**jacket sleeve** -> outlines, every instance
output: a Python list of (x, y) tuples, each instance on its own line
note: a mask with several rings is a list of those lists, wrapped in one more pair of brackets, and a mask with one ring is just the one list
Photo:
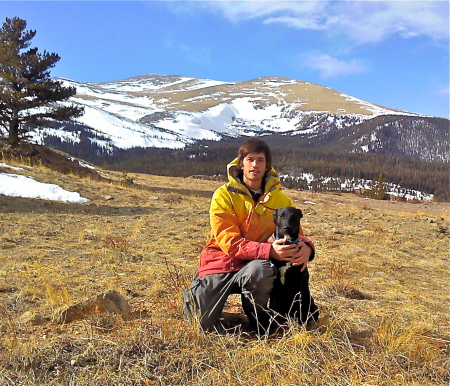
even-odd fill
[(212, 234), (221, 250), (230, 257), (244, 260), (269, 259), (271, 243), (262, 243), (248, 240), (243, 237), (239, 225), (238, 218), (234, 210), (230, 195), (222, 191), (217, 191), (214, 195), (211, 203), (210, 218)]

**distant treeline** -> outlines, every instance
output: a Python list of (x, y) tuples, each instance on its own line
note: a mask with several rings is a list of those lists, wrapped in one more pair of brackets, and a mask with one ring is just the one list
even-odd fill
[[(415, 190), (434, 195), (437, 201), (450, 201), (450, 181), (449, 164), (442, 162), (428, 162), (410, 158), (371, 153), (346, 153), (333, 150), (294, 150), (285, 144), (281, 145), (270, 137), (265, 138), (270, 145), (274, 156), (273, 165), (280, 174), (287, 174), (293, 177), (285, 180), (285, 187), (305, 189), (305, 181), (294, 179), (304, 173), (310, 173), (318, 177), (334, 177), (344, 179), (362, 179), (376, 181), (382, 175), (384, 182), (401, 185), (405, 189)], [(225, 179), (227, 163), (235, 158), (242, 138), (223, 140), (219, 142), (205, 141), (182, 150), (147, 148), (133, 148), (125, 150), (116, 148), (109, 151), (89, 139), (82, 131), (81, 139), (79, 143), (62, 142), (58, 137), (46, 137), (45, 144), (64, 151), (72, 155), (106, 168), (122, 171), (146, 173), (158, 175), (187, 177), (192, 175), (221, 176)]]
[[(429, 194), (434, 194), (436, 200), (443, 201), (450, 201), (449, 171), (449, 163), (428, 162), (406, 158), (402, 158), (376, 154), (354, 154), (318, 151), (288, 150), (281, 148), (272, 148), (274, 156), (273, 165), (280, 174), (287, 174), (293, 177), (299, 176), (303, 173), (310, 173), (316, 176), (362, 179), (376, 181), (382, 175), (385, 182), (401, 185), (405, 189), (417, 190)], [(226, 164), (235, 158), (238, 145), (232, 142), (211, 143), (206, 147), (187, 148), (182, 150), (158, 149), (143, 149), (137, 148), (124, 151), (115, 151), (114, 156), (104, 160), (103, 166), (111, 169), (132, 172), (138, 172), (158, 175), (187, 177), (193, 175), (204, 175), (209, 176), (226, 175)], [(304, 182), (289, 179), (289, 188), (304, 188)]]

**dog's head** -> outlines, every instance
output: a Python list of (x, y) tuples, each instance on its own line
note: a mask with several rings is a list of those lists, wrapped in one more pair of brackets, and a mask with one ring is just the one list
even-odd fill
[(281, 207), (283, 208), (276, 209), (273, 214), (273, 218), (276, 228), (275, 233), (275, 237), (279, 239), (285, 238), (289, 241), (293, 241), (298, 239), (300, 228), (300, 221), (303, 216), (302, 211), (293, 207)]

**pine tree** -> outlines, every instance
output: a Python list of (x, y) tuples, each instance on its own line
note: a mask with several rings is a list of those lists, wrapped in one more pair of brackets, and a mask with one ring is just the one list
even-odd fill
[(26, 21), (15, 17), (11, 19), (7, 18), (0, 30), (0, 130), (4, 129), (8, 137), (8, 143), (12, 146), (18, 145), (20, 141), (26, 137), (27, 132), (37, 126), (42, 126), (52, 121), (66, 121), (83, 115), (83, 108), (72, 105), (58, 105), (57, 102), (65, 101), (76, 93), (76, 89), (72, 87), (63, 87), (62, 82), (50, 79), (50, 71), (60, 59), (59, 54), (46, 52), (40, 53), (37, 48), (28, 48), (37, 31), (31, 30), (25, 31), (27, 25)]
[(375, 182), (371, 192), (371, 198), (372, 198), (380, 200), (389, 200), (390, 198), (389, 194), (387, 192), (384, 176), (380, 174)]

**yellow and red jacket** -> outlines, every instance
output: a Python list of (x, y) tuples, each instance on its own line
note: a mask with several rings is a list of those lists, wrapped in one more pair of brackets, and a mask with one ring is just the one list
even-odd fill
[[(237, 158), (227, 166), (229, 182), (223, 185), (216, 190), (212, 198), (210, 210), (211, 238), (200, 254), (200, 262), (197, 274), (201, 277), (209, 274), (233, 272), (241, 269), (249, 260), (262, 259), (268, 260), (272, 242), (268, 242), (269, 237), (275, 232), (275, 226), (273, 220), (273, 211), (284, 206), (294, 206), (293, 202), (282, 190), (279, 176), (273, 168), (266, 173), (264, 184), (264, 193), (257, 202), (254, 201), (248, 189), (238, 180)], [(300, 229), (299, 239), (312, 247), (313, 251), (310, 260), (314, 257), (314, 244), (304, 237), (303, 229)]]

